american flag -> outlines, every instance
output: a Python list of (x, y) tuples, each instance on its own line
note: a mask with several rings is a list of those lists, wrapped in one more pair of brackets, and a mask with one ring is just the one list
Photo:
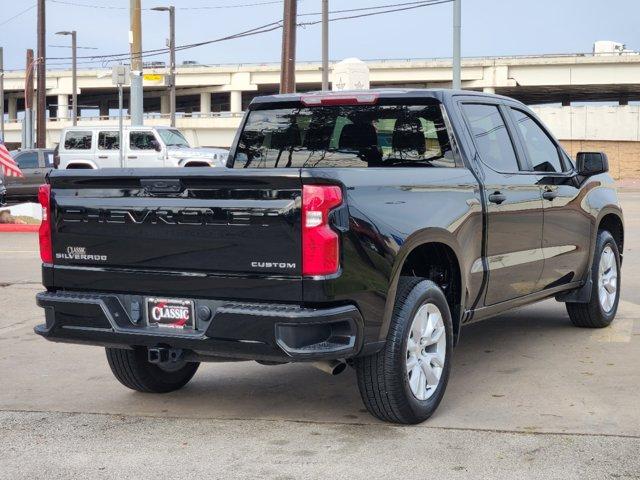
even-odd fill
[(5, 177), (24, 177), (20, 169), (14, 160), (4, 144), (2, 137), (0, 137), (0, 167), (1, 167)]

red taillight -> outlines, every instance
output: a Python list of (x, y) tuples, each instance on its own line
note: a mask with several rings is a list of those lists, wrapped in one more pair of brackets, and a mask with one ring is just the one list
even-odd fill
[(42, 221), (39, 230), (39, 235), (40, 255), (43, 263), (53, 263), (53, 257), (51, 237), (50, 201), (50, 185), (44, 184), (39, 187), (38, 196), (39, 202), (42, 207)]
[(316, 185), (304, 185), (302, 195), (302, 271), (304, 276), (322, 276), (334, 274), (338, 271), (340, 259), (338, 234), (329, 226), (329, 211), (342, 203), (342, 193), (340, 187), (336, 186)]

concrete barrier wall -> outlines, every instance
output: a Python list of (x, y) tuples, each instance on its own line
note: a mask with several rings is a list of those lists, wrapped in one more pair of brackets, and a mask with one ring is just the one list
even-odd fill
[(614, 178), (619, 179), (640, 178), (640, 105), (627, 105), (625, 106), (582, 106), (554, 107), (538, 106), (532, 108), (553, 133), (561, 142), (573, 159), (579, 151), (605, 151), (609, 159), (611, 173)]
[(531, 108), (551, 130), (557, 138), (565, 140), (624, 141), (640, 141), (640, 105), (627, 105), (625, 106), (579, 106), (557, 107), (536, 106)]

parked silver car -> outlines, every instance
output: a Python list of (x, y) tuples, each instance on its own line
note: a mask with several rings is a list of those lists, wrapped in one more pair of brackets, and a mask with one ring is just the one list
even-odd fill
[(54, 166), (53, 158), (54, 154), (54, 150), (50, 149), (19, 149), (10, 152), (23, 174), (23, 177), (5, 177), (4, 182), (6, 189), (6, 201), (33, 200), (37, 198), (39, 186), (45, 182), (45, 178), (47, 174)]

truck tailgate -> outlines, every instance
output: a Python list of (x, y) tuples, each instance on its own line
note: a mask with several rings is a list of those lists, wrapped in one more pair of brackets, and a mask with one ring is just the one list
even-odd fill
[[(301, 181), (299, 170), (278, 170), (246, 171), (202, 168), (194, 169), (66, 171), (55, 172), (50, 177), (52, 206), (54, 270), (66, 270), (66, 275), (54, 275), (56, 287), (71, 288), (78, 285), (63, 285), (70, 270), (108, 271), (111, 279), (118, 280), (114, 273), (120, 270), (129, 274), (133, 272), (159, 276), (181, 276), (250, 277), (255, 281), (295, 280), (298, 289), (289, 293), (289, 299), (294, 300), (301, 298), (301, 237), (300, 214)], [(174, 293), (169, 279), (163, 290), (164, 295)], [(215, 296), (217, 292), (213, 289), (208, 294)]]

